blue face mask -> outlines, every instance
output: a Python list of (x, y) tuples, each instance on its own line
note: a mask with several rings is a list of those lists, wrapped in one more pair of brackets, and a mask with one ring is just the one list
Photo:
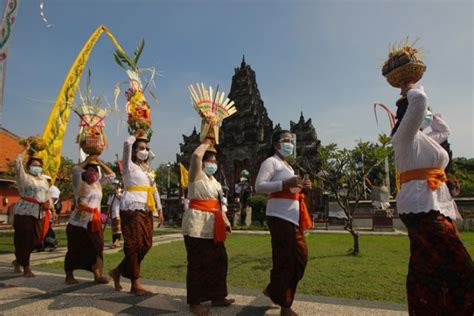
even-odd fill
[(35, 175), (33, 176), (37, 176), (41, 175), (42, 171), (42, 167), (36, 166), (30, 166), (29, 169), (30, 174)]
[(212, 163), (206, 162), (204, 165), (204, 171), (208, 176), (214, 175), (218, 168), (217, 164), (216, 163)]
[(280, 143), (280, 147), (279, 152), (282, 156), (286, 158), (287, 157), (293, 154), (294, 147), (292, 143), (288, 143), (284, 142), (285, 143)]
[(432, 123), (433, 119), (433, 113), (429, 110), (427, 110), (423, 121), (420, 128), (424, 130), (425, 129), (429, 127)]

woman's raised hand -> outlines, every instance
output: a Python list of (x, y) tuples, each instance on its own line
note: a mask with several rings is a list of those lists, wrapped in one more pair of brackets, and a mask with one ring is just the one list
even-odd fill
[(203, 144), (212, 145), (213, 144), (213, 140), (209, 138), (206, 138), (203, 142)]
[(145, 133), (143, 129), (137, 129), (134, 134), (135, 138), (138, 138), (144, 136)]

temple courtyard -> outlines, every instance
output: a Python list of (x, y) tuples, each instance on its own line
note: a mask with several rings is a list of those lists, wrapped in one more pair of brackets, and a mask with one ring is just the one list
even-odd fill
[[(65, 286), (62, 268), (65, 251), (64, 243), (56, 251), (35, 253), (31, 256), (37, 278), (25, 278), (13, 273), (10, 264), (14, 254), (4, 252), (0, 257), (0, 314), (9, 315), (31, 314), (32, 309), (37, 314), (71, 314), (92, 315), (115, 314), (150, 315), (188, 315), (185, 286), (186, 266), (185, 250), (181, 235), (174, 230), (162, 232), (154, 237), (154, 246), (142, 264), (142, 275), (144, 282), (156, 294), (146, 297), (136, 297), (128, 293), (129, 283), (123, 279), (124, 291), (116, 292), (111, 285), (95, 285), (89, 272), (81, 271), (76, 273), (81, 282), (77, 285)], [(317, 232), (308, 235), (309, 261), (305, 275), (299, 285), (294, 309), (302, 315), (406, 315), (405, 280), (409, 256), (408, 238), (404, 232), (399, 231), (392, 233), (361, 233), (361, 252), (359, 256), (351, 256), (347, 254), (352, 245), (352, 237), (345, 232)], [(212, 308), (213, 315), (278, 315), (278, 308), (260, 292), (268, 281), (271, 262), (270, 236), (264, 231), (236, 231), (226, 242), (229, 259), (229, 271), (228, 280), (230, 296), (236, 299), (236, 304), (230, 308)], [(107, 271), (123, 258), (121, 249), (107, 249), (104, 259)], [(474, 233), (462, 233), (461, 236), (470, 253), (474, 254)], [(3, 233), (0, 237), (2, 246), (8, 238), (8, 233)]]

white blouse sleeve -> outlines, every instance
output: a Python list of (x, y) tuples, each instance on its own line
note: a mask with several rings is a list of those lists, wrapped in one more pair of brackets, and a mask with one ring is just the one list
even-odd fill
[(161, 199), (157, 188), (155, 187), (154, 193), (153, 193), (156, 204), (156, 207), (158, 211), (162, 209)]
[(135, 136), (131, 135), (133, 136), (128, 137), (126, 141), (124, 142), (123, 155), (122, 162), (123, 160), (123, 164), (124, 174), (125, 172), (129, 173), (132, 162), (132, 146), (136, 139)]
[(271, 180), (275, 171), (275, 162), (271, 159), (266, 159), (262, 164), (259, 171), (256, 181), (256, 192), (260, 194), (268, 194), (276, 192), (282, 191), (283, 185), (283, 181), (279, 180), (280, 181), (273, 181)]
[(194, 151), (191, 157), (189, 172), (188, 176), (189, 180), (189, 182), (194, 182), (199, 180), (206, 176), (205, 175), (202, 169), (202, 160), (204, 155), (206, 151), (209, 147), (209, 144), (202, 143)]
[(72, 172), (72, 184), (74, 193), (77, 198), (79, 195), (79, 191), (83, 180), (82, 179), (82, 174), (84, 171), (85, 170), (78, 165), (77, 165), (73, 167)]
[(105, 175), (99, 180), (102, 187), (103, 187), (109, 184), (114, 180), (116, 176), (115, 173), (111, 173), (113, 174), (107, 174)]
[(15, 176), (17, 185), (20, 191), (21, 191), (24, 186), (25, 186), (28, 176), (25, 170), (23, 165), (23, 161), (24, 157), (23, 154), (19, 154), (16, 159), (15, 162)]
[(450, 129), (446, 122), (442, 119), (440, 114), (434, 114), (433, 117), (433, 121), (431, 125), (431, 130), (427, 135), (433, 139), (438, 143), (440, 144), (447, 140), (450, 134)]
[(428, 99), (426, 94), (424, 93), (423, 87), (422, 87), (409, 90), (407, 94), (408, 102), (408, 107), (406, 112), (397, 131), (394, 136), (397, 138), (397, 141), (407, 142), (411, 142), (419, 131), (425, 115), (428, 103)]

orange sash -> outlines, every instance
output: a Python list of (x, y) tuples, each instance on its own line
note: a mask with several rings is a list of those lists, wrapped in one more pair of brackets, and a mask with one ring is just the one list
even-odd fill
[(447, 177), (443, 169), (439, 168), (425, 168), (423, 169), (419, 169), (411, 170), (401, 173), (400, 174), (400, 180), (401, 184), (409, 182), (413, 180), (427, 180), (428, 185), (431, 190), (436, 190), (440, 188), (444, 182), (447, 182)]
[(98, 232), (101, 230), (102, 226), (100, 218), (100, 211), (98, 208), (94, 208), (88, 207), (80, 204), (77, 206), (77, 210), (89, 213), (92, 213), (93, 215), (91, 223), (91, 231), (94, 232)]
[[(49, 229), (50, 223), (50, 219), (51, 215), (49, 210), (44, 210), (44, 216), (43, 231), (42, 238), (44, 239)], [(29, 197), (21, 197), (21, 199), (31, 203), (38, 204), (40, 207), (41, 208), (42, 203), (33, 198)]]
[(305, 201), (305, 196), (303, 192), (297, 193), (291, 193), (288, 188), (287, 190), (271, 193), (269, 198), (278, 198), (295, 200), (299, 201), (300, 206), (299, 211), (299, 226), (302, 231), (310, 230), (313, 226), (313, 223), (309, 214)]
[(214, 233), (214, 242), (216, 243), (220, 242), (224, 242), (226, 238), (226, 225), (223, 218), (223, 214), (221, 208), (221, 206), (218, 200), (204, 200), (192, 199), (189, 204), (189, 208), (190, 208), (205, 212), (210, 212), (215, 214)]

